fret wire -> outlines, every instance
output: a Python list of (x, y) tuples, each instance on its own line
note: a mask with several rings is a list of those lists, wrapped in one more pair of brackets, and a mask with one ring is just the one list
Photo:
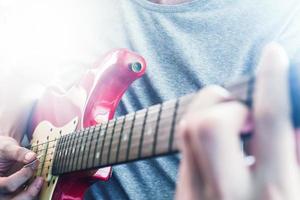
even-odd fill
[(95, 145), (95, 149), (93, 155), (93, 166), (95, 166), (95, 162), (96, 158), (95, 160), (97, 149), (98, 143), (100, 134), (102, 130), (102, 123), (100, 127), (100, 128), (97, 134), (96, 144)]
[(104, 147), (105, 140), (107, 133), (106, 135), (109, 123), (107, 123), (106, 126), (105, 133), (104, 131), (103, 139), (101, 147), (100, 157), (99, 160), (99, 164), (101, 164), (102, 160), (102, 155)]
[(128, 160), (130, 151), (131, 143), (132, 132), (133, 130), (136, 117), (136, 112), (133, 117), (132, 125), (131, 125), (129, 138), (128, 143), (127, 152), (126, 156), (126, 160)]
[[(155, 133), (154, 135), (155, 128), (159, 113), (159, 106), (156, 107), (156, 112), (152, 114), (148, 114), (146, 122), (145, 131), (143, 141), (143, 147), (144, 147), (144, 141), (151, 141), (152, 143), (152, 148), (154, 143), (155, 137), (154, 139)], [(152, 150), (148, 149), (142, 148), (142, 150), (141, 154), (152, 154)]]
[[(167, 142), (168, 144), (169, 140), (169, 137), (165, 137), (167, 136), (160, 138), (161, 139), (157, 141), (161, 142)], [(132, 143), (132, 148), (139, 148), (139, 142), (135, 142), (137, 143)], [(145, 141), (144, 145), (146, 146), (150, 146), (152, 142)], [(176, 133), (174, 138), (173, 138), (174, 140), (178, 139), (179, 135), (178, 137)], [(127, 148), (125, 145), (124, 147), (119, 150), (127, 150)], [(112, 151), (116, 151), (118, 149), (112, 149)], [(51, 160), (46, 160), (47, 162)], [(108, 155), (107, 153), (106, 155)]]
[(56, 163), (56, 165), (52, 167), (52, 170), (57, 170), (55, 171), (59, 170), (57, 168), (57, 162), (58, 156), (56, 156), (60, 153), (58, 153), (59, 149), (59, 145), (61, 141), (59, 138), (58, 141), (57, 141), (55, 150), (54, 155), (54, 159), (53, 164)]
[(123, 119), (122, 125), (119, 137), (119, 140), (117, 148), (116, 157), (116, 161), (118, 161), (119, 157), (119, 153), (121, 142), (122, 137), (125, 123), (126, 119), (127, 114), (126, 116), (125, 114), (125, 117)]
[(71, 143), (72, 133), (70, 134), (68, 134), (66, 138), (67, 138), (67, 148), (69, 148), (69, 150), (68, 150), (66, 155), (64, 156), (66, 157), (65, 164), (65, 168), (64, 166), (63, 171), (66, 171), (68, 169), (66, 168), (68, 164), (70, 151)]
[(67, 147), (63, 149), (64, 153), (63, 151), (63, 163), (62, 172), (64, 172), (66, 170), (68, 157), (67, 154), (68, 156), (70, 145), (70, 138), (72, 134), (67, 134), (65, 138), (66, 138), (65, 147)]
[[(159, 141), (161, 137), (165, 137), (167, 135), (169, 138), (171, 130), (172, 122), (174, 112), (175, 104), (176, 106), (176, 101), (171, 101), (168, 106), (163, 105), (160, 118), (159, 126), (156, 140)], [(168, 148), (168, 143), (160, 143), (156, 142), (156, 150), (157, 151), (157, 149), (163, 149), (167, 150)], [(170, 111), (166, 108), (171, 107), (172, 109)], [(171, 117), (166, 117), (166, 116), (170, 116)]]
[(154, 142), (152, 151), (152, 155), (154, 155), (156, 150), (156, 146), (158, 134), (159, 124), (162, 110), (162, 106), (161, 104), (159, 109), (158, 116), (156, 123), (155, 133), (153, 134), (155, 134), (154, 137)]
[[(124, 149), (128, 149), (125, 147), (121, 148)], [(133, 147), (137, 146), (138, 145), (133, 145)], [(147, 144), (147, 140), (146, 143), (144, 144)], [(94, 166), (96, 166), (95, 164)], [(128, 159), (127, 158), (127, 160), (128, 160)]]
[(63, 173), (65, 170), (66, 164), (66, 160), (68, 159), (67, 155), (69, 151), (69, 144), (70, 146), (69, 142), (70, 134), (68, 135), (66, 135), (65, 140), (65, 149), (64, 147), (65, 151), (63, 153), (63, 166), (61, 170)]
[(67, 135), (63, 138), (65, 138), (64, 145), (62, 151), (63, 149), (62, 156), (62, 163), (61, 172), (64, 172), (66, 165), (67, 155), (66, 155), (69, 151), (69, 138), (70, 134)]
[(91, 152), (92, 144), (94, 139), (95, 133), (95, 128), (93, 128), (89, 133), (89, 137), (87, 138), (89, 138), (87, 146), (88, 146), (88, 150), (87, 155), (85, 154), (86, 161), (85, 159), (84, 161), (87, 168), (89, 166), (91, 155), (92, 157)]
[(59, 157), (58, 164), (59, 168), (58, 166), (58, 170), (60, 173), (62, 165), (61, 166), (62, 161), (61, 163), (63, 153), (62, 153), (61, 149), (62, 151), (63, 147), (64, 143), (63, 143), (65, 139), (65, 137), (63, 137), (62, 140), (62, 144), (60, 144)]
[(75, 154), (76, 161), (75, 166), (74, 166), (77, 171), (79, 169), (80, 161), (79, 163), (80, 153), (81, 149), (83, 140), (85, 138), (81, 137), (83, 135), (84, 131), (84, 130), (80, 132), (79, 131), (80, 139), (80, 140), (78, 144), (79, 144), (77, 147), (76, 152), (76, 156)]
[(88, 144), (91, 139), (93, 136), (93, 128), (90, 128), (86, 134), (87, 134), (87, 137), (86, 138), (83, 152), (81, 168), (86, 168), (87, 163), (88, 161), (89, 153), (91, 146), (92, 145)]
[[(76, 169), (76, 162), (78, 158), (79, 157), (76, 157), (78, 150), (79, 138), (78, 137), (80, 136), (80, 132), (79, 131), (75, 133), (74, 134), (74, 139), (75, 137), (74, 141), (75, 145), (74, 146), (74, 152), (72, 158), (72, 160), (71, 169), (74, 170)], [(76, 139), (77, 137), (78, 139)]]
[(69, 138), (69, 148), (67, 154), (66, 166), (65, 170), (68, 171), (69, 169), (71, 158), (72, 152), (73, 142), (74, 136), (74, 132), (70, 134), (68, 135), (70, 135)]
[(87, 162), (86, 163), (88, 167), (90, 162), (89, 159), (90, 161), (91, 148), (93, 140), (95, 133), (95, 126), (92, 132), (93, 133), (89, 133), (93, 135), (92, 136), (91, 139), (89, 143), (89, 148), (87, 158)]
[[(25, 148), (30, 149), (34, 147), (44, 145), (42, 144), (49, 143), (57, 141), (56, 140), (61, 138), (65, 136), (61, 136), (61, 137), (53, 139), (54, 140), (45, 141), (47, 142), (40, 143), (36, 145), (31, 145), (25, 146)], [(96, 126), (87, 127), (86, 129), (93, 128), (93, 127), (97, 127), (100, 125), (96, 125)], [(82, 130), (75, 131), (74, 133), (80, 132), (81, 131), (85, 129), (80, 129)]]
[(88, 134), (88, 133), (90, 129), (88, 130), (86, 132), (86, 129), (83, 133), (83, 135), (86, 135), (87, 137), (83, 137), (83, 139), (82, 143), (83, 149), (80, 150), (80, 153), (79, 158), (81, 161), (79, 165), (81, 166), (79, 166), (80, 168), (78, 169), (82, 169), (83, 168), (84, 158), (85, 151), (86, 147), (86, 143), (88, 139)]
[[(165, 138), (161, 138), (161, 142), (168, 142), (169, 140), (169, 138), (167, 137), (163, 137)], [(135, 145), (135, 144), (131, 147), (134, 148), (139, 148), (139, 144)], [(94, 168), (102, 166), (100, 165), (96, 165), (92, 167), (94, 167)], [(149, 143), (145, 143), (145, 145), (149, 145), (149, 146), (153, 144)], [(126, 150), (127, 148), (128, 147), (123, 147), (122, 150)], [(110, 164), (114, 164), (119, 162), (115, 162), (113, 163), (107, 163)], [(172, 152), (175, 152), (179, 150), (176, 149)], [(178, 137), (174, 137), (174, 139), (178, 139)], [(46, 160), (46, 162), (49, 162), (49, 160)], [(150, 155), (149, 157), (151, 157)]]
[[(133, 119), (135, 115), (135, 113), (130, 114), (132, 115), (127, 115), (126, 118), (125, 124), (122, 132), (121, 139), (120, 148), (124, 147), (128, 148), (128, 144), (129, 136), (133, 122)], [(118, 158), (118, 162), (119, 162), (126, 159), (127, 151), (121, 151), (123, 152), (119, 152)]]
[(115, 129), (117, 120), (116, 119), (113, 127), (112, 134), (110, 135), (112, 135), (110, 139), (110, 143), (108, 151), (107, 162), (108, 164), (109, 162), (110, 155), (111, 149), (111, 147), (113, 140)]
[[(169, 141), (169, 137), (163, 137), (161, 138), (160, 138), (159, 142), (164, 143), (168, 143)], [(133, 150), (135, 148), (139, 148), (139, 144), (138, 143), (134, 143), (132, 146)], [(146, 142), (145, 145), (146, 146), (150, 147), (152, 144), (152, 142)], [(178, 138), (179, 137), (175, 135), (175, 137), (173, 139), (177, 140)], [(120, 150), (125, 150), (128, 148), (124, 147)], [(173, 152), (171, 151), (166, 151), (166, 153), (169, 152)], [(152, 155), (157, 155), (157, 153), (156, 153)], [(173, 150), (176, 151), (177, 151), (177, 149)]]
[(63, 165), (62, 164), (64, 161), (64, 152), (66, 149), (65, 147), (66, 143), (66, 137), (63, 137), (62, 144), (61, 144), (60, 159), (59, 164), (60, 162), (59, 167), (60, 165), (59, 170), (61, 173), (62, 171)]
[(148, 112), (149, 110), (147, 109), (144, 117), (142, 129), (141, 133), (140, 142), (138, 153), (138, 158), (142, 157), (141, 156), (142, 147), (143, 143), (144, 134), (146, 122), (148, 116)]
[[(165, 138), (161, 138), (160, 142), (169, 142), (169, 137), (163, 137)], [(132, 148), (139, 148), (139, 144), (133, 144)], [(146, 141), (145, 145), (147, 146), (148, 144), (149, 146), (153, 144), (151, 143), (147, 143)], [(120, 150), (126, 150), (127, 148), (128, 147), (124, 147)], [(175, 149), (175, 150), (171, 152), (176, 152), (179, 150)], [(118, 163), (116, 162), (114, 163), (106, 163), (109, 164), (113, 164)], [(99, 167), (103, 165), (97, 165), (99, 166), (93, 166), (95, 167)], [(174, 137), (174, 139), (178, 139), (178, 137)], [(161, 153), (157, 154), (153, 154), (156, 155), (160, 155)], [(46, 160), (46, 162), (49, 162), (49, 160)], [(127, 160), (125, 161), (129, 161), (131, 160)], [(168, 153), (167, 151), (166, 153)], [(151, 157), (150, 155), (149, 157)]]
[[(55, 148), (54, 159), (56, 165), (52, 167), (52, 170), (54, 170), (58, 171), (58, 165), (57, 167), (58, 163), (58, 158), (60, 146), (61, 139), (59, 139), (58, 138), (57, 143)], [(36, 154), (38, 155), (37, 151)]]
[(72, 168), (73, 163), (74, 159), (74, 156), (73, 156), (75, 153), (75, 147), (76, 135), (77, 135), (76, 133), (72, 133), (71, 140), (71, 149), (69, 149), (69, 151), (70, 153), (72, 152), (69, 157), (68, 163), (68, 167), (67, 168), (69, 172)]
[[(46, 146), (45, 154), (44, 152), (43, 155), (44, 153), (42, 164), (42, 168), (40, 174), (44, 173), (43, 172), (43, 168), (45, 164), (45, 160), (47, 155), (48, 150)], [(46, 143), (46, 145), (47, 145), (47, 144)]]
[[(163, 121), (170, 119), (168, 118), (173, 116), (173, 114), (170, 115), (160, 119), (162, 120), (160, 121), (165, 120)], [(156, 121), (157, 121), (157, 116), (156, 119), (154, 119), (150, 121), (148, 121), (148, 123), (152, 123)], [(137, 124), (136, 127), (138, 127), (142, 126), (142, 124)], [(94, 142), (98, 142), (98, 139), (100, 142), (103, 140), (99, 140), (98, 137), (96, 141), (92, 141)], [(183, 110), (180, 112), (178, 113), (182, 113), (185, 111)], [(122, 134), (116, 133), (117, 134), (121, 136), (122, 136)], [(80, 139), (82, 136), (77, 137)], [(162, 123), (163, 126), (165, 123)], [(77, 146), (78, 146), (78, 144), (74, 145)], [(131, 123), (130, 126), (131, 128)], [(104, 146), (105, 148), (105, 145)]]
[(74, 156), (75, 160), (73, 168), (74, 166), (74, 170), (78, 170), (78, 166), (80, 153), (81, 148), (83, 139), (82, 135), (83, 135), (84, 130), (82, 130), (78, 132), (78, 135), (79, 139), (77, 140), (75, 154)]
[[(142, 125), (142, 123), (137, 125)], [(172, 116), (173, 114), (169, 115)], [(81, 136), (81, 137), (84, 137), (84, 136)], [(169, 110), (169, 108), (167, 110)], [(164, 119), (164, 118), (161, 118)], [(106, 125), (106, 124), (103, 124)], [(172, 108), (173, 109), (173, 107)], [(110, 122), (112, 122), (110, 121)], [(174, 105), (175, 106), (175, 105)], [(171, 109), (171, 108), (170, 108)], [(126, 115), (125, 115), (126, 116)], [(169, 117), (169, 116), (168, 116)], [(155, 121), (155, 120), (154, 120)], [(131, 126), (131, 125), (130, 126)]]
[[(127, 149), (123, 147), (122, 149)], [(161, 129), (164, 130), (166, 128)], [(164, 127), (163, 125), (162, 127)], [(159, 139), (159, 141), (160, 141), (160, 140)], [(134, 144), (134, 146), (135, 146), (135, 145)]]
[(173, 117), (172, 122), (170, 133), (169, 147), (168, 148), (170, 152), (172, 149), (173, 142), (174, 130), (176, 124), (174, 123), (176, 123), (177, 113), (179, 105), (179, 99), (177, 99), (175, 105)]

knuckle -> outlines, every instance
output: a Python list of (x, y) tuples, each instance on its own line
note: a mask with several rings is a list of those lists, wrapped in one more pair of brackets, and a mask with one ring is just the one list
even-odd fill
[(199, 120), (199, 122), (197, 128), (198, 131), (204, 134), (205, 133), (211, 133), (215, 131), (216, 127), (220, 126), (223, 122), (223, 120), (220, 116), (216, 115), (208, 115)]
[(223, 119), (217, 115), (211, 115), (204, 117), (198, 121), (195, 132), (194, 130), (193, 133), (193, 134), (197, 134), (198, 139), (199, 138), (201, 138), (202, 141), (212, 141), (216, 139), (220, 134), (217, 134), (220, 129), (222, 129), (223, 126), (224, 128), (224, 119)]
[[(30, 190), (32, 191), (28, 191), (26, 197), (27, 195), (27, 199), (30, 200), (34, 199), (36, 196), (36, 194), (37, 192)], [(36, 190), (38, 189), (33, 189)]]
[(27, 179), (31, 178), (33, 174), (33, 170), (31, 168), (27, 168), (23, 175), (25, 179)]
[(200, 137), (209, 138), (214, 137), (214, 133), (216, 132), (216, 129), (224, 124), (224, 119), (218, 115), (212, 114), (207, 114), (202, 116), (196, 115), (189, 115), (185, 117), (184, 118), (181, 122), (180, 125), (180, 129), (179, 133), (181, 137), (185, 138), (190, 137), (195, 137), (193, 136)]
[(208, 118), (201, 120), (197, 127), (197, 131), (194, 132), (197, 134), (203, 139), (209, 140), (213, 138), (214, 137), (215, 127), (216, 121), (212, 118)]

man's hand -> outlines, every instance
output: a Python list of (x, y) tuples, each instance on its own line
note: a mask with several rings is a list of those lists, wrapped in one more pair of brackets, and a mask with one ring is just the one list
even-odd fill
[[(182, 162), (180, 168), (176, 196), (178, 200), (185, 199), (216, 200), (220, 199), (237, 200), (296, 200), (300, 199), (300, 180), (296, 149), (295, 134), (290, 118), (290, 105), (288, 85), (288, 59), (284, 50), (278, 44), (270, 44), (265, 49), (259, 64), (259, 71), (255, 87), (254, 100), (254, 106), (252, 111), (248, 110), (245, 106), (236, 101), (229, 101), (230, 95), (223, 89), (216, 87), (209, 87), (200, 92), (188, 110), (180, 125), (179, 133), (181, 137)], [(254, 136), (251, 145), (252, 153), (256, 160), (254, 166), (247, 166), (240, 145), (239, 134), (250, 124), (252, 124)]]
[(36, 154), (25, 148), (19, 146), (17, 142), (13, 138), (4, 136), (0, 136), (0, 199), (30, 200), (36, 198), (37, 195), (42, 187), (43, 181), (41, 177), (36, 178), (28, 187), (25, 191), (22, 187), (33, 175), (34, 171), (37, 166), (21, 168), (20, 170), (12, 174), (8, 174), (12, 167), (17, 163), (28, 164), (36, 159)]

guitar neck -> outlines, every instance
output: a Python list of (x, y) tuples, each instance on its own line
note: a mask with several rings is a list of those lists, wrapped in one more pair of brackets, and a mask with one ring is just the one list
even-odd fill
[[(194, 94), (186, 96), (147, 108), (109, 121), (98, 126), (90, 127), (84, 130), (75, 133), (62, 136), (57, 143), (52, 168), (52, 174), (56, 175), (78, 171), (91, 169), (114, 165), (147, 158), (170, 154), (178, 152), (177, 125), (185, 111), (188, 104), (192, 99)], [(232, 84), (225, 86), (234, 96), (242, 101), (247, 102), (251, 101), (253, 79), (249, 77), (244, 77)]]

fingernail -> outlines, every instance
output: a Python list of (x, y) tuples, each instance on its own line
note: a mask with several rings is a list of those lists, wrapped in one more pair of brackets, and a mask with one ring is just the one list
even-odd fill
[(35, 159), (36, 154), (33, 152), (29, 152), (27, 153), (26, 153), (25, 157), (25, 161), (28, 162), (29, 162)]
[(43, 178), (39, 177), (39, 179), (38, 177), (35, 185), (37, 188), (41, 188), (43, 184)]

